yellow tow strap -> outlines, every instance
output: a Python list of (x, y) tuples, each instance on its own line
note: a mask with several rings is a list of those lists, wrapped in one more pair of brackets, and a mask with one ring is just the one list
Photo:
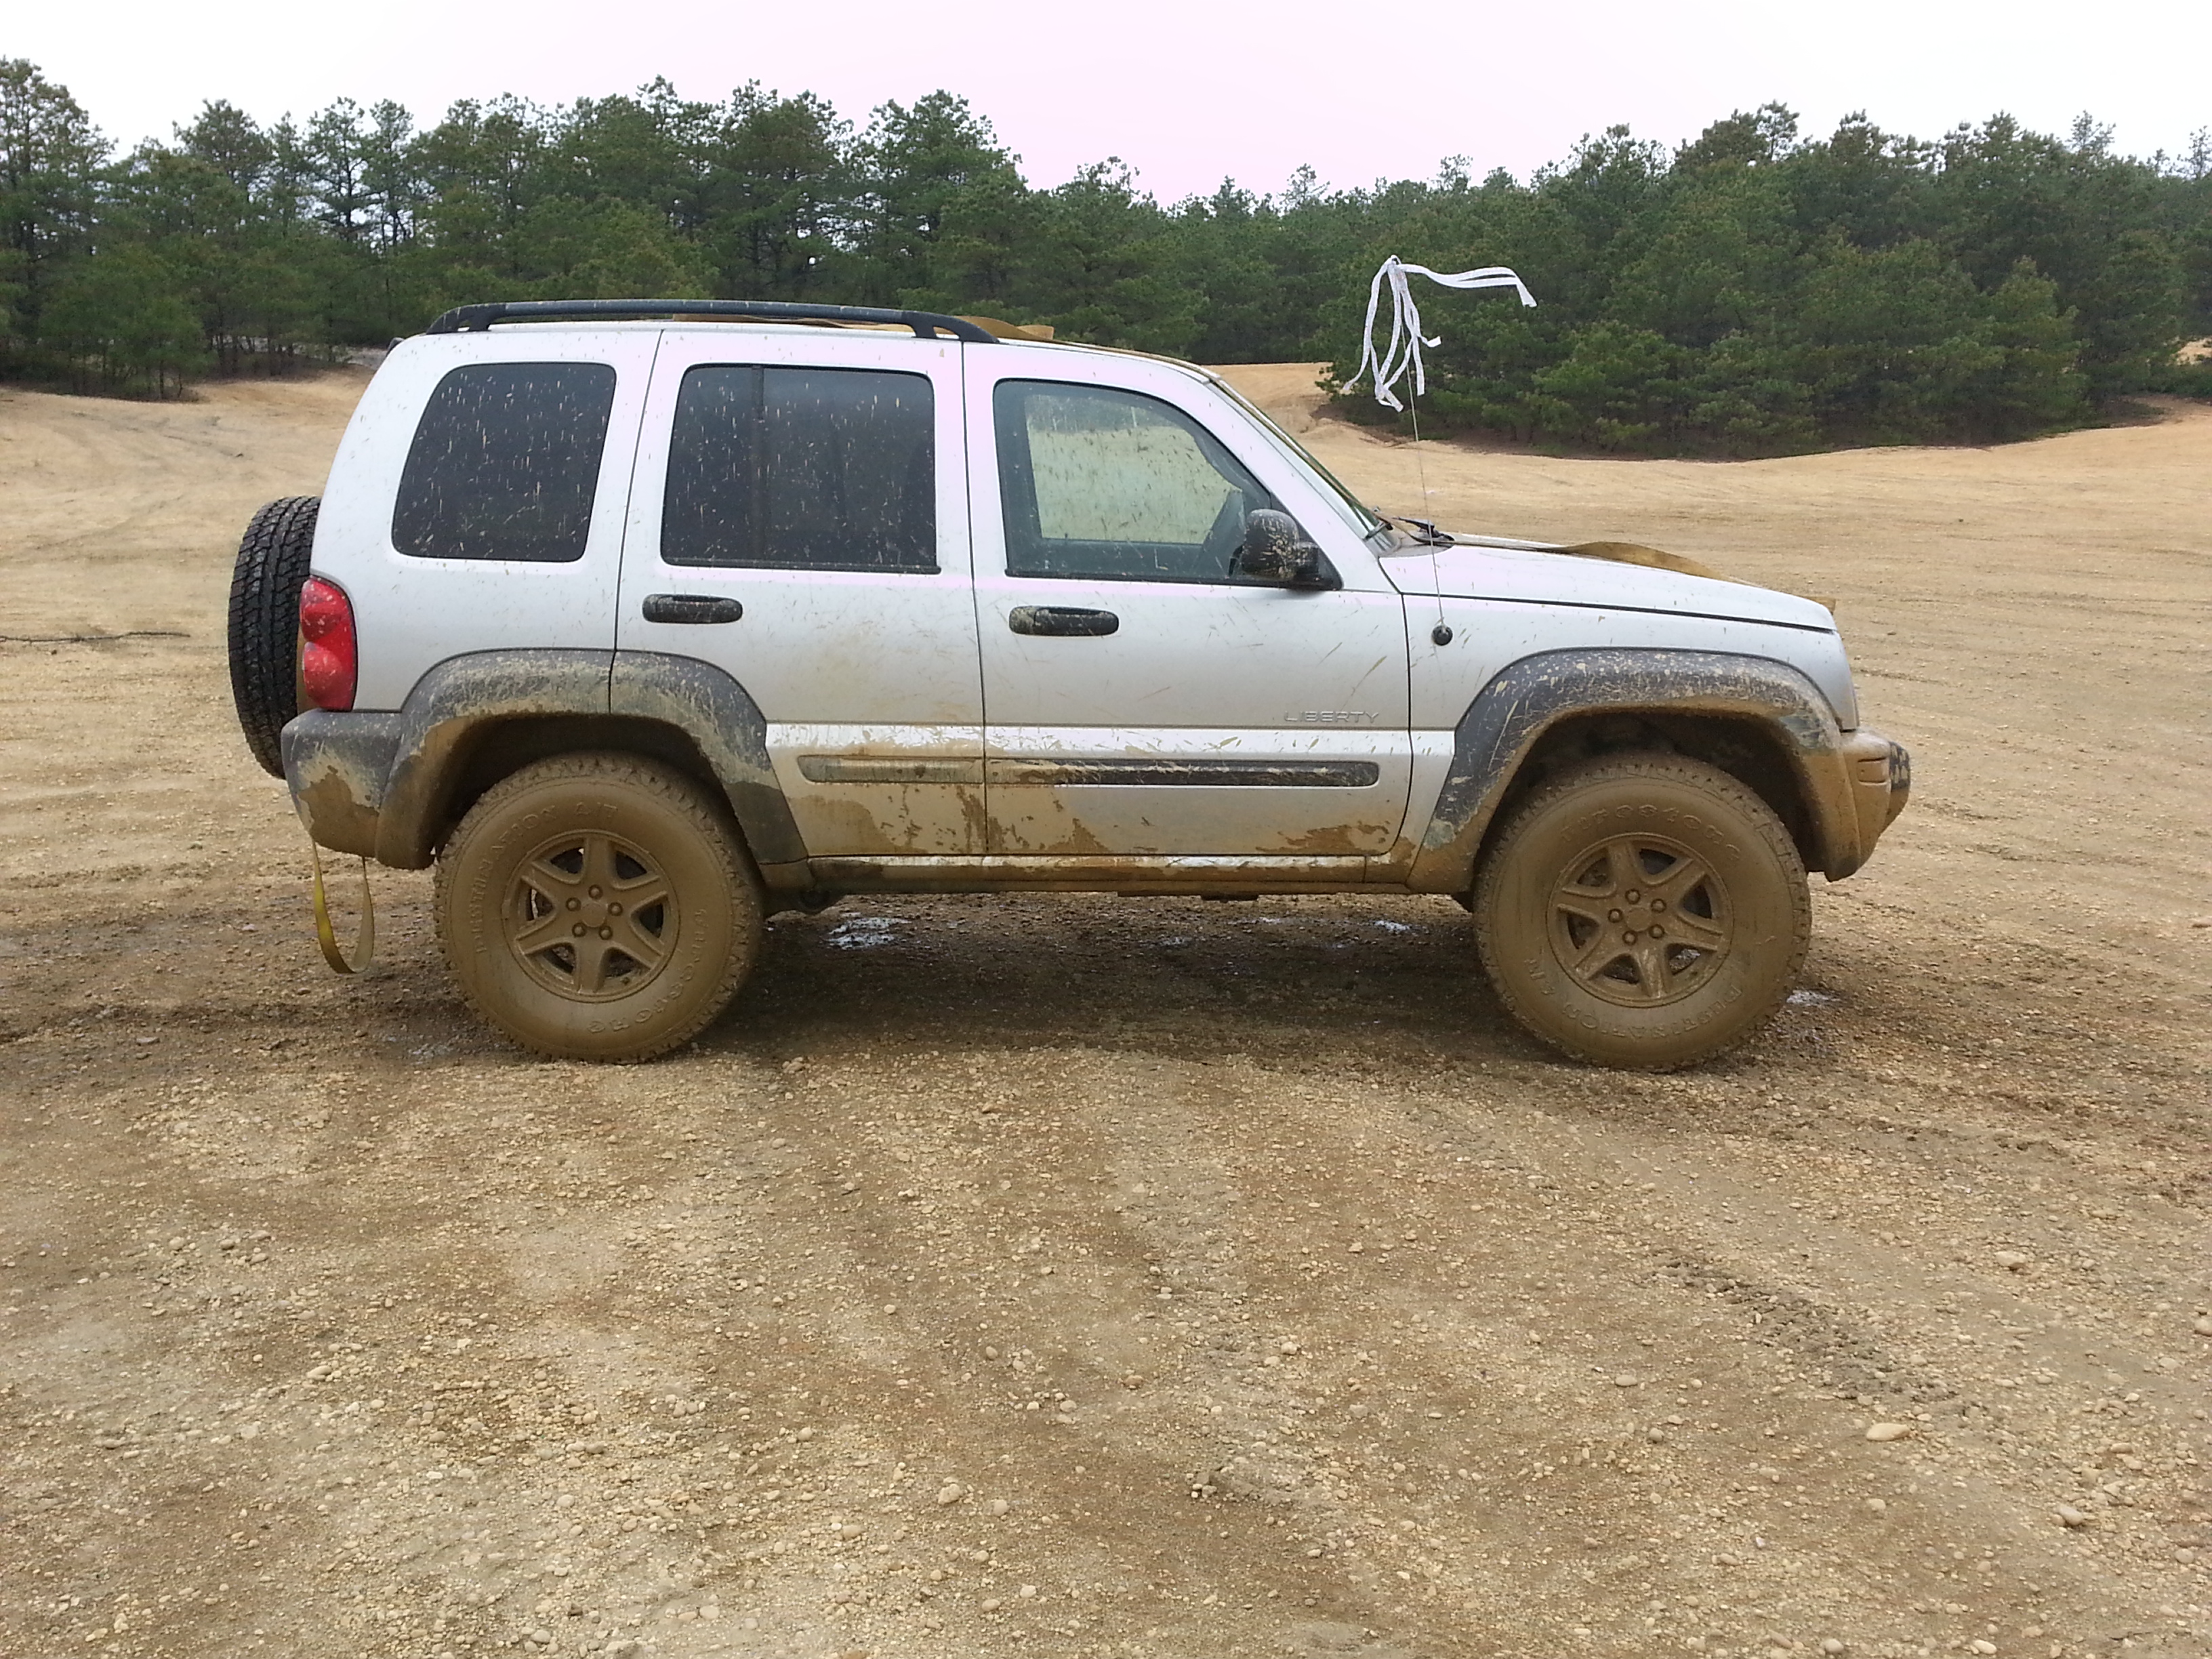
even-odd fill
[(343, 975), (359, 973), (373, 962), (375, 947), (374, 915), (365, 858), (361, 860), (362, 909), (356, 943), (350, 958), (339, 949), (328, 908), (319, 846), (311, 839), (310, 845), (313, 869), (313, 915), (319, 945), (325, 961), (333, 971)]

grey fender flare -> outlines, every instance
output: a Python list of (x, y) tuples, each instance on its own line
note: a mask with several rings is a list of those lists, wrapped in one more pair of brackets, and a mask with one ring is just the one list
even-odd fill
[(1546, 732), (1569, 717), (1593, 714), (1716, 714), (1754, 721), (1775, 740), (1788, 759), (1817, 845), (1808, 862), (1835, 880), (1857, 868), (1870, 849), (1852, 790), (1853, 735), (1844, 732), (1825, 697), (1802, 671), (1778, 659), (1733, 653), (1649, 648), (1547, 651), (1516, 660), (1484, 684), (1456, 726), (1451, 764), (1415, 854), (1408, 884), (1421, 891), (1465, 892), (1470, 888), (1485, 836), (1515, 775)]
[(672, 726), (690, 736), (716, 775), (757, 862), (764, 866), (805, 861), (807, 852), (774, 769), (767, 744), (767, 720), (748, 691), (728, 672), (697, 659), (653, 653), (617, 652), (610, 678), (610, 712)]
[(316, 842), (401, 868), (422, 868), (432, 861), (468, 750), (495, 737), (497, 726), (538, 717), (617, 717), (681, 732), (712, 770), (757, 863), (764, 867), (804, 860), (805, 852), (768, 755), (766, 720), (746, 690), (723, 671), (694, 659), (654, 653), (560, 649), (527, 649), (471, 653), (447, 659), (423, 673), (397, 712), (307, 712), (286, 724), (282, 738), (285, 772), (298, 813)]

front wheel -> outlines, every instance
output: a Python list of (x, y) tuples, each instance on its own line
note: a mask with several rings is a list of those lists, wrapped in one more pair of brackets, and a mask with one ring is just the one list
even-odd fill
[(583, 754), (552, 758), (523, 769), (489, 790), (468, 811), (439, 858), (434, 902), (441, 944), (465, 998), (483, 1018), (524, 1047), (550, 1056), (605, 1061), (642, 1060), (689, 1042), (724, 1009), (748, 973), (760, 950), (763, 908), (757, 881), (722, 811), (701, 787), (665, 765), (617, 754)]
[(1803, 963), (1811, 931), (1805, 869), (1783, 823), (1750, 788), (1714, 767), (1673, 754), (1634, 753), (1589, 761), (1539, 787), (1514, 813), (1486, 856), (1472, 902), (1483, 963), (1505, 1007), (1530, 1034), (1574, 1058), (1613, 1067), (1664, 1070), (1695, 1063), (1735, 1046), (1763, 1026), (1785, 998)]

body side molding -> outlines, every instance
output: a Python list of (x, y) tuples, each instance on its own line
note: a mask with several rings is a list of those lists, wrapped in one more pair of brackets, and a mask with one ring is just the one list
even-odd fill
[(992, 757), (985, 762), (984, 775), (988, 785), (1006, 787), (1030, 785), (1080, 786), (1296, 787), (1372, 788), (1379, 781), (1380, 767), (1374, 762), (1162, 758), (1096, 757)]

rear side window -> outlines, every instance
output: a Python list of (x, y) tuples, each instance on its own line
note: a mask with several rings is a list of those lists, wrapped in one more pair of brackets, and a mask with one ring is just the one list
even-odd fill
[(392, 520), (392, 544), (403, 553), (420, 557), (568, 562), (582, 557), (586, 546), (617, 378), (613, 367), (600, 363), (534, 362), (471, 365), (450, 371), (433, 392), (414, 435), (401, 481)]
[(705, 365), (686, 371), (673, 420), (663, 514), (660, 553), (669, 564), (937, 572), (933, 388), (926, 375), (873, 370)]

